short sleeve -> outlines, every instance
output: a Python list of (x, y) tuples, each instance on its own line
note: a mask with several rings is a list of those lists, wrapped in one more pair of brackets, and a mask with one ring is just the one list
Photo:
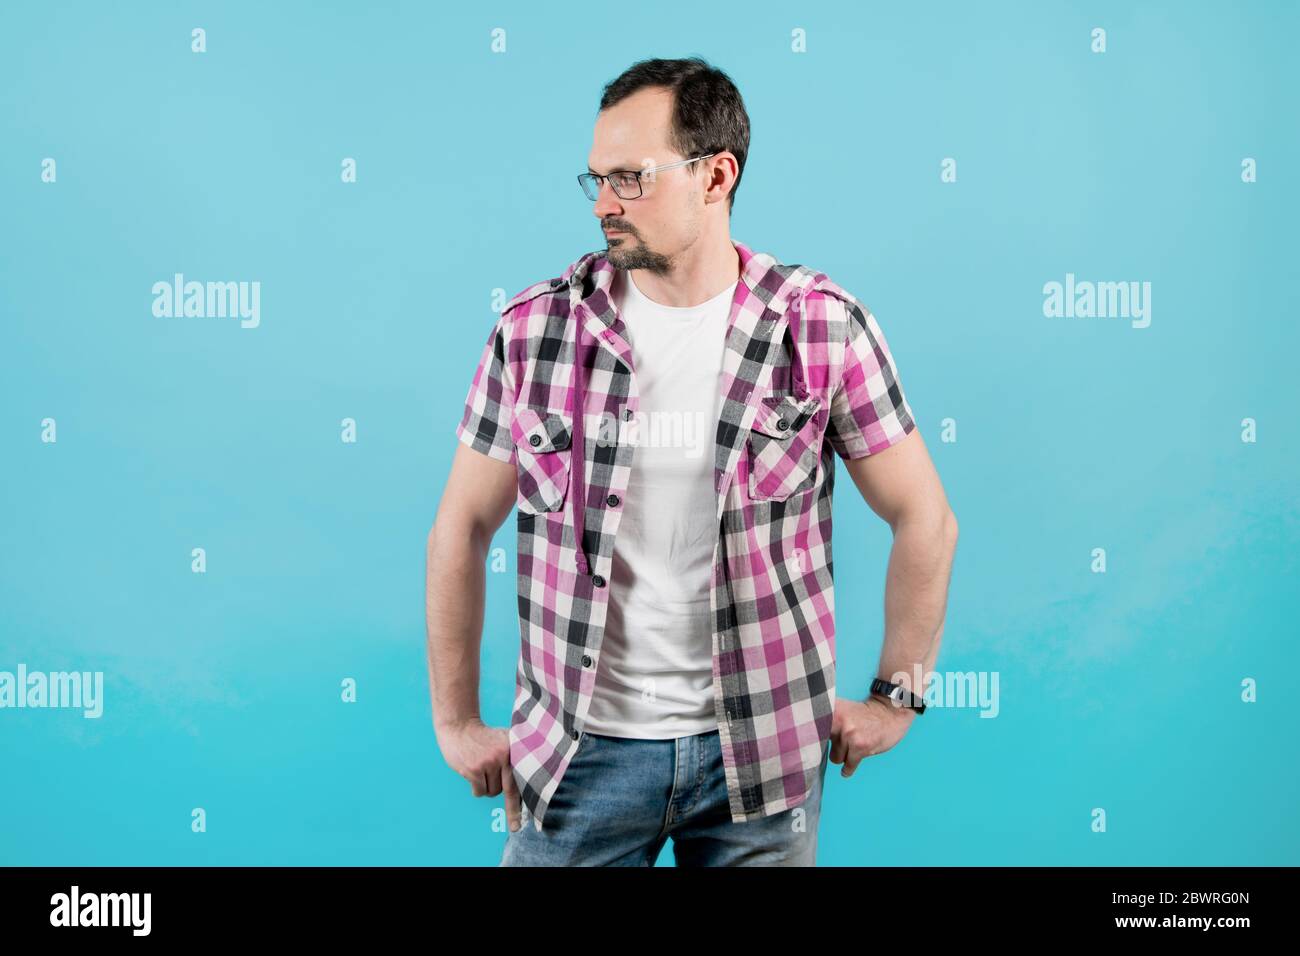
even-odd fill
[(841, 381), (832, 398), (826, 437), (838, 454), (844, 459), (855, 459), (878, 453), (900, 441), (915, 429), (915, 422), (903, 392), (899, 376), (883, 334), (871, 312), (859, 303), (836, 299), (845, 310), (847, 328)]
[(507, 358), (506, 320), (504, 314), (496, 323), (484, 347), (466, 398), (462, 417), (456, 429), (457, 436), (461, 442), (485, 455), (504, 462), (514, 462), (515, 448), (511, 432), (511, 423), (515, 401), (515, 389)]

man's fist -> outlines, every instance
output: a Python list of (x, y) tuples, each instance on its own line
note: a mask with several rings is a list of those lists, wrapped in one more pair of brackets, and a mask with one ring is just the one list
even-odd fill
[(862, 758), (879, 754), (892, 748), (906, 733), (916, 715), (910, 708), (900, 707), (873, 695), (863, 702), (836, 698), (831, 734), (831, 749), (829, 758), (832, 762), (844, 764), (841, 773), (843, 777), (852, 776)]
[(510, 763), (508, 729), (488, 727), (478, 718), (471, 718), (458, 723), (436, 727), (437, 739), (445, 760), (451, 768), (469, 781), (474, 796), (494, 797), (504, 792), (508, 826), (511, 832), (517, 831), (521, 824), (521, 800)]

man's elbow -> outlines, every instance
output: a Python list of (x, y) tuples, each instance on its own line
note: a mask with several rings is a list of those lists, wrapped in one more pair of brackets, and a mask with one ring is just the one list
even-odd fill
[(955, 514), (945, 502), (937, 507), (933, 505), (921, 505), (900, 510), (889, 523), (895, 535), (904, 529), (923, 535), (929, 540), (939, 542), (950, 551), (955, 549), (958, 536), (958, 526)]
[(944, 539), (951, 549), (955, 549), (958, 537), (958, 529), (957, 520), (955, 514), (950, 507), (946, 507), (943, 519), (943, 531)]
[(439, 555), (444, 557), (466, 550), (476, 556), (485, 555), (490, 545), (492, 533), (486, 526), (476, 521), (448, 514), (439, 516), (430, 529), (427, 540), (427, 551), (430, 556)]

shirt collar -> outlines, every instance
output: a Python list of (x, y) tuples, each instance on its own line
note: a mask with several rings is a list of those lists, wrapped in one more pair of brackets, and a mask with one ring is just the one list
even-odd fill
[[(744, 284), (749, 294), (768, 304), (774, 311), (783, 312), (795, 299), (804, 295), (815, 286), (809, 282), (814, 273), (795, 267), (784, 267), (770, 254), (754, 251), (745, 243), (731, 240), (740, 258), (740, 282)], [(611, 313), (612, 283), (617, 268), (606, 258), (606, 249), (588, 253), (569, 265), (560, 278), (568, 287), (571, 305), (585, 303), (597, 317), (605, 317)]]

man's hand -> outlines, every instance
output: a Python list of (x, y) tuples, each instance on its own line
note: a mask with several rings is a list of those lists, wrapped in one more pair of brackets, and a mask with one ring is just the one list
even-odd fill
[(830, 761), (844, 764), (841, 773), (843, 777), (852, 776), (862, 758), (879, 754), (892, 748), (906, 733), (916, 715), (910, 708), (898, 706), (872, 694), (865, 702), (836, 698), (832, 724)]
[(471, 718), (456, 724), (435, 726), (437, 739), (444, 758), (450, 767), (469, 781), (474, 796), (495, 797), (504, 791), (509, 831), (518, 831), (521, 824), (521, 798), (511, 769), (508, 731), (504, 728), (487, 727), (479, 718)]

